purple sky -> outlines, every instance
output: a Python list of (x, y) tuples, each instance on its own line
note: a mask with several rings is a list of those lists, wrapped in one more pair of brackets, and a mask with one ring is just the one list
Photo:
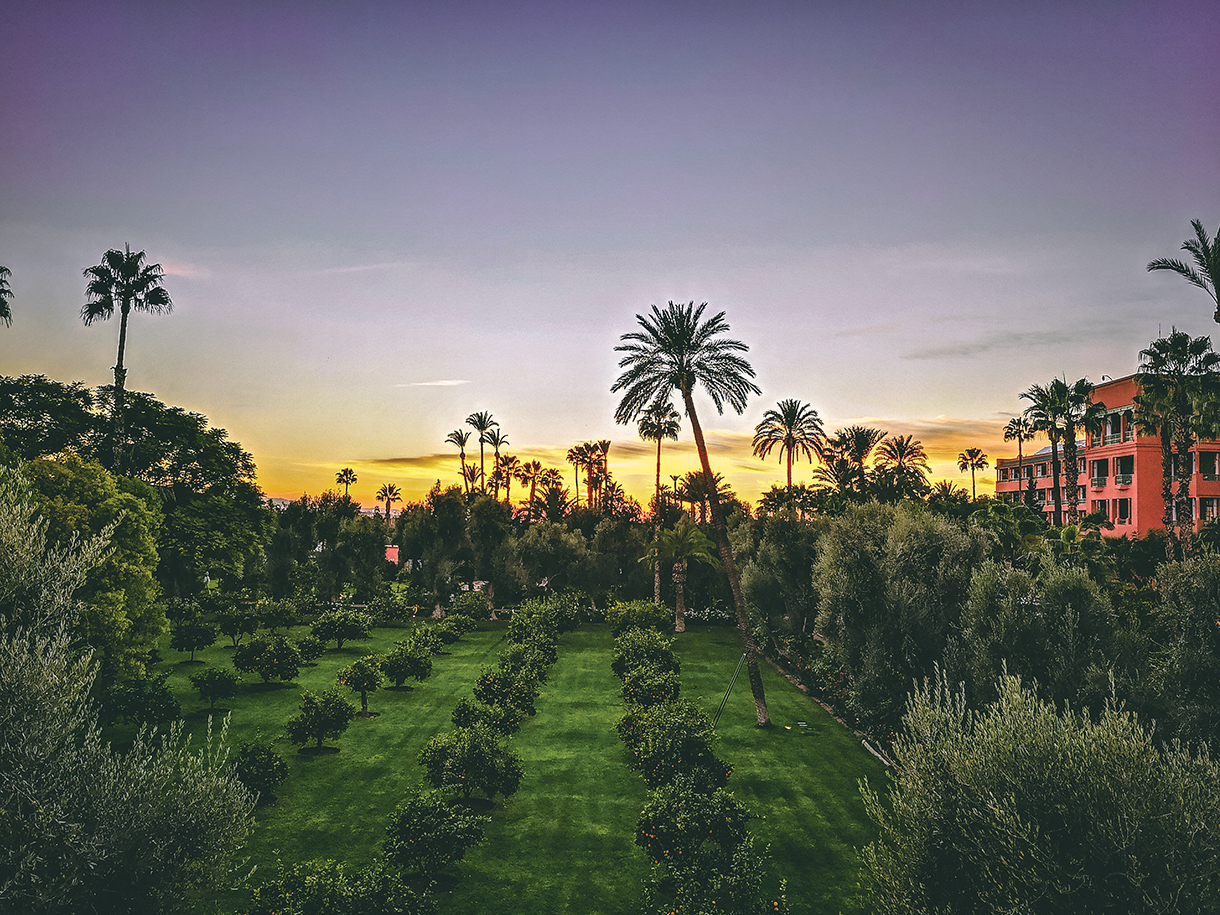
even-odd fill
[[(1144, 272), (1149, 259), (1176, 254), (1193, 217), (1220, 228), (1220, 3), (400, 4), (37, 3), (4, 13), (0, 81), (0, 260), (12, 269), (14, 327), (0, 331), (0, 371), (107, 382), (118, 327), (81, 325), (82, 269), (127, 241), (167, 267), (174, 315), (134, 318), (127, 357), (131, 386), (204, 413), (253, 451), (269, 493), (320, 492), (341, 465), (361, 470), (360, 498), (393, 481), (414, 497), (454, 464), (442, 439), (476, 409), (494, 413), (519, 456), (550, 458), (582, 439), (613, 437), (612, 469), (638, 493), (650, 475), (628, 429), (613, 426), (614, 342), (652, 302), (706, 299), (748, 344), (763, 392), (743, 417), (703, 418), (720, 436), (730, 477), (748, 496), (781, 477), (779, 464), (758, 464), (739, 445), (767, 407), (788, 396), (812, 402), (831, 427), (859, 420), (919, 436), (933, 448), (940, 474), (966, 445), (1007, 453), (996, 431), (1032, 382), (1132, 372), (1139, 349), (1173, 326), (1200, 335), (1213, 329), (1206, 296), (1172, 276)], [(687, 448), (671, 471), (695, 469)]]

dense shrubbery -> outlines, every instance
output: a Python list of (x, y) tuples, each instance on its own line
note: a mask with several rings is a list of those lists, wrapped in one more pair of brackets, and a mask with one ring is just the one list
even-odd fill
[(508, 797), (515, 793), (523, 776), (520, 757), (500, 744), (500, 734), (483, 723), (477, 722), (468, 727), (460, 727), (432, 738), (421, 751), (419, 762), (425, 767), (429, 783), (435, 788), (448, 792), (457, 792), (467, 799), (473, 791), (480, 791), (492, 800), (497, 795)]
[(383, 853), (388, 861), (405, 869), (431, 875), (462, 859), (468, 850), (482, 841), (484, 828), (490, 823), (490, 818), (472, 814), (462, 807), (446, 800), (437, 792), (417, 791), (397, 807), (390, 818), (383, 844)]
[(275, 879), (253, 891), (253, 902), (245, 915), (435, 915), (436, 903), (430, 892), (417, 890), (405, 885), (400, 876), (380, 862), (350, 875), (342, 865), (332, 860), (313, 859), (283, 867)]
[(680, 673), (680, 665), (673, 651), (673, 639), (666, 637), (654, 629), (631, 628), (626, 630), (615, 639), (611, 665), (612, 672), (622, 680), (632, 668), (646, 664), (677, 674)]
[(664, 606), (658, 606), (649, 600), (634, 600), (612, 602), (606, 611), (606, 620), (610, 625), (614, 635), (619, 636), (631, 629), (651, 629), (662, 633), (673, 629), (673, 620), (671, 612)]
[(258, 673), (265, 683), (275, 680), (290, 681), (298, 675), (302, 660), (296, 643), (283, 635), (270, 638), (255, 638), (248, 643), (235, 648), (233, 660), (235, 669)]
[(286, 761), (267, 743), (247, 742), (242, 744), (234, 755), (234, 764), (237, 777), (248, 790), (257, 797), (260, 804), (270, 803), (274, 798), (274, 790), (287, 778), (289, 770)]

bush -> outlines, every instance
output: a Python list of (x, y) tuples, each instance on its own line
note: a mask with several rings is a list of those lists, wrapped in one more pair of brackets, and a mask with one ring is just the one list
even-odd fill
[(417, 791), (398, 807), (390, 817), (382, 847), (387, 860), (405, 869), (430, 875), (463, 858), (468, 849), (482, 842), (485, 827), (490, 823), (490, 818), (475, 815), (444, 800), (438, 792)]
[(637, 600), (628, 602), (615, 601), (607, 608), (606, 619), (616, 637), (620, 635), (632, 628), (651, 629), (662, 633), (673, 629), (673, 616), (667, 607), (654, 605), (653, 601)]
[(747, 836), (735, 847), (723, 866), (714, 866), (702, 861), (672, 870), (673, 884), (672, 899), (663, 900), (659, 911), (670, 915), (782, 915), (787, 909), (785, 898), (773, 899), (764, 894), (765, 857), (754, 849), (753, 837)]
[(287, 778), (289, 770), (286, 762), (269, 744), (246, 742), (241, 745), (234, 756), (234, 764), (237, 777), (252, 794), (257, 795), (259, 803), (268, 803), (274, 799), (274, 789)]
[(427, 624), (421, 625), (417, 624), (411, 635), (410, 640), (420, 651), (425, 651), (430, 655), (439, 655), (444, 649), (444, 643), (438, 634), (433, 631), (433, 627)]
[(1110, 706), (1095, 721), (1041, 701), (1014, 676), (1001, 679), (997, 701), (980, 712), (967, 712), (965, 693), (951, 690), (943, 674), (911, 698), (895, 750), (898, 761), (886, 799), (862, 786), (867, 813), (879, 828), (879, 837), (862, 853), (872, 911), (880, 913), (940, 912), (1214, 912), (1220, 877), (1220, 766), (1204, 752), (1194, 755), (1176, 744), (1160, 751), (1133, 715)]
[(443, 645), (452, 645), (461, 639), (461, 632), (453, 626), (449, 617), (446, 617), (433, 625), (431, 630), (440, 640)]
[(436, 915), (435, 901), (429, 892), (420, 892), (405, 886), (399, 877), (380, 864), (375, 864), (360, 871), (353, 877), (346, 875), (343, 865), (331, 860), (314, 859), (281, 868), (276, 879), (253, 890), (253, 902), (246, 915)]
[(652, 706), (662, 703), (671, 703), (677, 700), (680, 692), (680, 679), (673, 671), (663, 670), (652, 664), (644, 664), (628, 671), (624, 678), (621, 694), (625, 701), (642, 706)]
[(488, 605), (487, 595), (481, 591), (464, 591), (457, 594), (448, 612), (449, 616), (458, 615), (473, 620), (488, 620), (490, 616)]
[(538, 688), (536, 681), (498, 669), (484, 668), (473, 690), (475, 698), (489, 705), (506, 705), (531, 716), (536, 714), (535, 704)]
[(301, 656), (294, 642), (281, 635), (271, 639), (259, 638), (235, 649), (233, 661), (235, 669), (259, 673), (265, 684), (271, 680), (290, 681), (298, 675), (301, 662)]
[(103, 713), (108, 722), (124, 721), (136, 724), (164, 724), (180, 717), (181, 710), (180, 705), (167, 684), (168, 671), (155, 675), (147, 675), (130, 680), (112, 691), (103, 701)]
[(382, 670), (396, 687), (401, 687), (409, 677), (421, 682), (430, 676), (433, 664), (430, 651), (424, 646), (420, 645), (417, 639), (409, 641), (396, 641), (394, 647), (381, 661)]
[(428, 782), (440, 790), (459, 792), (466, 798), (474, 791), (483, 791), (490, 800), (500, 793), (507, 798), (516, 792), (523, 774), (520, 760), (517, 754), (502, 747), (497, 734), (485, 725), (477, 724), (471, 727), (455, 729), (432, 738), (420, 753), (419, 761), (426, 769)]
[(680, 777), (672, 783), (652, 790), (638, 820), (635, 843), (645, 850), (654, 864), (661, 864), (677, 872), (699, 861), (711, 870), (728, 869), (733, 851), (747, 838), (746, 824), (752, 816), (731, 794), (721, 789), (708, 793), (702, 791), (689, 780)]
[(673, 639), (666, 637), (656, 630), (635, 627), (626, 630), (616, 638), (611, 665), (613, 673), (622, 680), (630, 669), (648, 664), (678, 674), (680, 673), (680, 664), (673, 651)]
[(518, 709), (505, 705), (488, 705), (463, 697), (457, 704), (451, 717), (453, 724), (458, 727), (471, 727), (477, 724), (484, 724), (501, 735), (510, 736), (518, 731), (523, 719), (523, 713)]
[(714, 737), (710, 720), (704, 712), (688, 701), (680, 701), (648, 707), (635, 707), (621, 718), (617, 726), (618, 732), (631, 753), (633, 767), (640, 771), (649, 787), (654, 788), (672, 781), (681, 774), (706, 790), (723, 787), (731, 771), (729, 766), (714, 755), (711, 748)]
[(341, 608), (322, 614), (311, 628), (311, 634), (324, 642), (335, 640), (337, 648), (341, 649), (345, 641), (360, 640), (370, 638), (372, 621), (367, 614), (347, 608)]
[(539, 640), (535, 640), (519, 644), (511, 644), (500, 654), (499, 665), (503, 672), (537, 682), (546, 682), (550, 668), (557, 658), (555, 643)]
[(240, 675), (228, 668), (207, 668), (199, 673), (191, 676), (190, 681), (199, 692), (201, 699), (209, 703), (209, 710), (214, 711), (216, 700), (231, 698), (237, 694), (241, 685)]
[(356, 707), (343, 696), (336, 687), (319, 694), (307, 692), (302, 695), (299, 714), (288, 721), (286, 727), (287, 735), (291, 742), (302, 747), (315, 739), (317, 747), (321, 749), (324, 739), (336, 739), (345, 731), (356, 714)]
[(325, 646), (322, 640), (312, 635), (306, 635), (297, 640), (295, 644), (303, 664), (312, 664), (318, 660), (325, 652)]

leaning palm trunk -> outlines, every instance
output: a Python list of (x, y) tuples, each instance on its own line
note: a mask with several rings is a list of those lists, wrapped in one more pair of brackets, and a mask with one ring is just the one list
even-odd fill
[(760, 728), (771, 725), (757, 659), (757, 649), (752, 635), (738, 571), (729, 542), (725, 520), (720, 507), (704, 439), (691, 394), (687, 389), (682, 394), (685, 408), (690, 421), (705, 478), (708, 482), (708, 498), (722, 564), (728, 577), (736, 612), (739, 632), (747, 662), (748, 677), (756, 706), (757, 724)]

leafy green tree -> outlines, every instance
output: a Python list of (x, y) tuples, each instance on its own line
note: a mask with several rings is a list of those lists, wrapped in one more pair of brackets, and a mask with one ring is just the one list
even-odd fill
[(630, 752), (632, 766), (640, 771), (647, 785), (653, 788), (669, 783), (680, 777), (688, 779), (701, 790), (708, 791), (724, 787), (732, 768), (715, 756), (712, 747), (715, 737), (711, 720), (704, 711), (685, 699), (673, 702), (634, 707), (621, 718), (617, 726), (618, 733)]
[(55, 455), (69, 449), (86, 453), (95, 433), (96, 418), (93, 412), (95, 401), (94, 393), (81, 382), (63, 383), (49, 379), (42, 375), (23, 375), (18, 377), (0, 376), (0, 438), (20, 459), (31, 460), (47, 455)]
[(479, 725), (483, 725), (506, 737), (513, 735), (519, 730), (525, 714), (515, 707), (504, 705), (490, 705), (464, 697), (458, 701), (451, 716), (452, 723), (458, 728), (467, 728)]
[(438, 790), (461, 793), (467, 799), (473, 791), (482, 791), (491, 801), (499, 794), (507, 798), (516, 792), (524, 773), (518, 754), (501, 746), (498, 735), (485, 725), (477, 724), (470, 727), (460, 728), (440, 734), (430, 740), (421, 752), (419, 760), (426, 770), (429, 783)]
[(302, 660), (295, 642), (283, 635), (270, 638), (257, 638), (235, 649), (233, 663), (236, 670), (257, 672), (265, 684), (273, 679), (285, 682), (293, 680), (298, 674)]
[(252, 798), (230, 772), (220, 740), (209, 734), (197, 751), (188, 746), (179, 724), (158, 735), (141, 730), (129, 748), (119, 752), (104, 741), (90, 696), (97, 670), (89, 651), (81, 652), (79, 617), (87, 608), (73, 597), (86, 583), (90, 569), (106, 556), (106, 540), (82, 530), (80, 539), (56, 548), (47, 536), (47, 522), (37, 516), (33, 493), (21, 472), (0, 467), (0, 705), (0, 797), (4, 798), (3, 841), (0, 845), (0, 910), (11, 912), (169, 912), (189, 909), (191, 896), (225, 883), (233, 855), (251, 830)]
[(624, 675), (621, 696), (628, 703), (644, 706), (652, 706), (676, 701), (680, 693), (680, 679), (672, 670), (665, 670), (652, 664), (646, 663), (629, 669)]
[(1158, 615), (1165, 629), (1166, 638), (1155, 660), (1155, 679), (1169, 712), (1166, 734), (1192, 745), (1207, 743), (1214, 746), (1220, 737), (1220, 624), (1220, 555), (1208, 554), (1189, 560), (1164, 564), (1158, 569), (1157, 578), (1162, 600)]
[(141, 675), (129, 678), (118, 684), (105, 695), (101, 704), (101, 719), (110, 724), (119, 721), (140, 725), (163, 725), (174, 721), (180, 717), (181, 709), (180, 704), (167, 683), (169, 672), (163, 671), (157, 674), (146, 672)]
[(371, 621), (367, 614), (348, 608), (340, 608), (323, 613), (312, 626), (311, 634), (325, 642), (336, 640), (336, 649), (341, 649), (346, 641), (369, 639), (371, 632)]
[(686, 779), (680, 777), (674, 781), (651, 790), (637, 822), (635, 844), (643, 848), (653, 862), (679, 873), (693, 867), (715, 873), (730, 869), (733, 853), (748, 837), (746, 825), (752, 817), (748, 810), (730, 793), (723, 789), (705, 793)]
[(190, 681), (199, 693), (202, 700), (209, 703), (209, 711), (215, 711), (215, 705), (216, 701), (230, 698), (237, 695), (241, 686), (241, 677), (236, 671), (228, 668), (214, 668), (210, 667), (190, 677)]
[(787, 476), (787, 489), (792, 489), (792, 468), (793, 460), (803, 455), (811, 462), (825, 436), (823, 425), (816, 411), (809, 405), (794, 399), (779, 401), (776, 409), (766, 410), (761, 422), (756, 426), (753, 441), (753, 452), (759, 457), (764, 459), (778, 446), (781, 460), (786, 460)]
[(437, 915), (436, 901), (430, 890), (421, 891), (407, 886), (398, 874), (380, 861), (352, 874), (348, 874), (343, 865), (332, 860), (311, 859), (281, 867), (275, 879), (252, 890), (253, 900), (245, 915)]
[(365, 716), (369, 715), (368, 706), (368, 693), (373, 692), (380, 688), (384, 675), (379, 657), (374, 656), (366, 656), (358, 659), (338, 672), (337, 682), (341, 685), (346, 686), (354, 692), (359, 692), (361, 699), (361, 714)]
[(286, 727), (288, 738), (292, 743), (303, 747), (312, 740), (316, 742), (316, 747), (320, 749), (326, 739), (338, 739), (347, 728), (357, 712), (356, 707), (344, 697), (336, 687), (317, 694), (307, 691), (301, 696), (300, 713), (289, 720)]
[(9, 279), (12, 275), (11, 269), (0, 265), (0, 321), (3, 321), (6, 327), (11, 327), (12, 320), (11, 303), (13, 295)]
[(358, 477), (355, 471), (349, 467), (345, 467), (336, 473), (336, 484), (340, 484), (344, 486), (344, 496), (349, 497), (350, 486), (358, 482)]
[[(635, 421), (648, 405), (676, 390), (684, 403), (706, 479), (714, 479), (693, 398), (696, 385), (709, 395), (719, 414), (726, 403), (738, 413), (743, 413), (750, 394), (762, 392), (751, 380), (755, 372), (740, 354), (749, 348), (742, 342), (724, 337), (729, 328), (722, 311), (705, 321), (701, 319), (707, 303), (696, 307), (693, 302), (681, 306), (670, 302), (663, 311), (654, 305), (650, 316), (636, 315), (640, 330), (623, 335), (615, 351), (624, 353), (619, 366), (624, 370), (610, 390), (624, 392), (614, 416), (617, 422), (625, 424)], [(720, 503), (713, 490), (710, 501), (721, 561), (729, 580), (737, 616), (738, 630), (747, 659), (748, 677), (756, 706), (757, 722), (761, 728), (770, 724), (751, 626)]]
[(427, 646), (419, 644), (415, 639), (403, 641), (396, 641), (393, 649), (381, 661), (381, 669), (396, 687), (402, 687), (408, 677), (422, 683), (432, 672), (432, 652)]
[(172, 631), (170, 647), (174, 650), (182, 652), (190, 652), (190, 662), (195, 662), (195, 652), (209, 647), (215, 643), (218, 637), (216, 628), (196, 618), (183, 620), (176, 625)]
[(216, 617), (219, 630), (222, 634), (230, 638), (233, 649), (240, 647), (243, 639), (254, 636), (260, 627), (261, 620), (254, 608), (244, 603), (228, 598), (222, 606)]
[(99, 653), (99, 678), (104, 688), (143, 676), (149, 655), (168, 628), (155, 575), (157, 564), (156, 540), (162, 521), (159, 496), (145, 483), (109, 474), (101, 465), (70, 454), (57, 459), (39, 459), (28, 464), (26, 470), (40, 514), (47, 519), (47, 538), (60, 548), (68, 548), (74, 539), (106, 535), (113, 550), (108, 558), (91, 569), (85, 586), (78, 594), (87, 608), (79, 618), (80, 636)]
[(1216, 304), (1214, 320), (1220, 324), (1220, 230), (1214, 239), (1210, 240), (1201, 220), (1192, 220), (1191, 224), (1196, 236), (1184, 242), (1180, 249), (1190, 254), (1195, 266), (1189, 266), (1178, 259), (1158, 258), (1148, 264), (1147, 271), (1169, 270), (1179, 275), (1189, 283), (1204, 290)]
[(968, 712), (965, 694), (952, 691), (942, 675), (915, 692), (894, 750), (898, 760), (887, 799), (865, 785), (862, 789), (867, 811), (879, 829), (879, 838), (863, 851), (869, 910), (879, 913), (1027, 913), (1198, 912), (1213, 910), (1220, 888), (1220, 851), (1212, 838), (1220, 832), (1220, 767), (1204, 753), (1194, 755), (1178, 745), (1159, 750), (1132, 713), (1108, 706), (1096, 721), (1039, 699), (1013, 676), (1001, 680), (997, 701), (982, 711)]
[(977, 501), (975, 478), (976, 471), (984, 469), (988, 466), (987, 456), (982, 450), (976, 447), (970, 447), (960, 453), (958, 457), (958, 466), (960, 472), (970, 471), (972, 478), (972, 501)]
[(296, 640), (295, 644), (303, 665), (313, 664), (325, 653), (325, 645), (322, 640), (312, 635), (307, 635)]
[(469, 849), (481, 843), (486, 826), (490, 824), (490, 818), (473, 814), (458, 805), (448, 802), (437, 791), (415, 791), (397, 807), (390, 817), (382, 847), (387, 861), (408, 870), (431, 876), (462, 859)]
[(124, 472), (123, 457), (125, 442), (123, 420), (124, 395), (127, 373), (124, 364), (128, 319), (131, 309), (156, 314), (172, 311), (172, 302), (163, 284), (164, 272), (160, 264), (145, 264), (145, 251), (133, 253), (128, 245), (123, 252), (113, 248), (106, 251), (100, 264), (85, 269), (87, 300), (81, 311), (81, 317), (87, 326), (100, 319), (109, 319), (117, 308), (121, 314), (117, 361), (114, 368), (113, 429), (113, 471)]
[(634, 627), (624, 631), (615, 640), (611, 664), (611, 670), (619, 679), (623, 679), (630, 670), (643, 665), (649, 665), (678, 674), (680, 670), (680, 663), (673, 650), (673, 639), (667, 638), (656, 630)]
[(517, 541), (517, 555), (526, 576), (526, 587), (548, 591), (577, 584), (580, 568), (587, 562), (588, 554), (587, 542), (580, 532), (571, 530), (562, 525), (548, 520), (544, 520), (530, 526)]
[(274, 791), (287, 777), (290, 771), (287, 762), (275, 751), (270, 743), (244, 742), (234, 755), (234, 766), (237, 777), (250, 792), (257, 797), (260, 804), (268, 803), (274, 799)]
[(475, 699), (489, 705), (502, 705), (516, 709), (525, 714), (532, 716), (536, 714), (535, 703), (539, 686), (536, 680), (513, 671), (496, 668), (484, 668), (476, 682), (473, 692)]

